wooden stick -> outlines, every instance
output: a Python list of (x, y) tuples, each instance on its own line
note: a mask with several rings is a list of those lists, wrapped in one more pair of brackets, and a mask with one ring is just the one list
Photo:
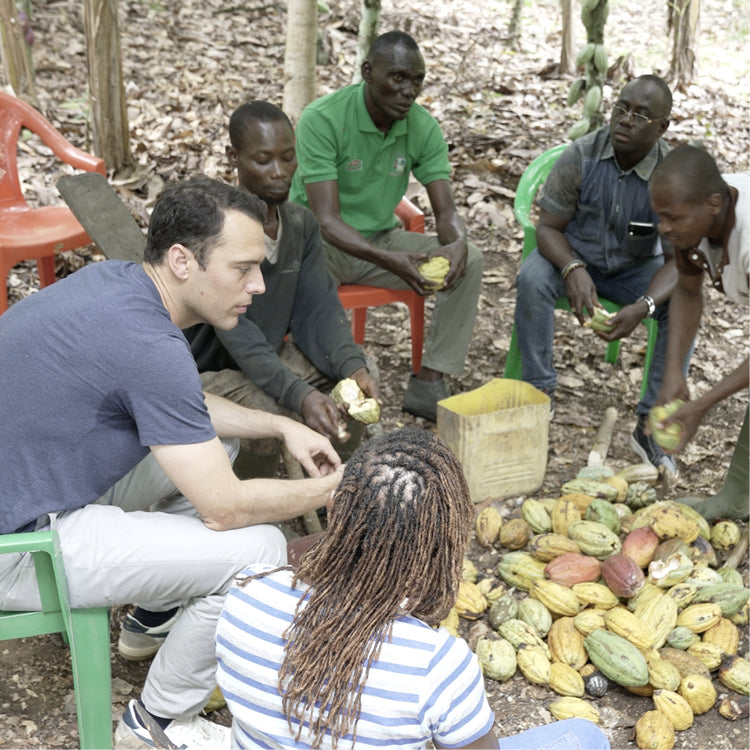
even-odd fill
[(593, 445), (588, 457), (587, 466), (602, 466), (611, 442), (614, 427), (618, 414), (617, 410), (613, 407), (608, 407), (605, 412), (602, 422), (595, 437)]
[[(288, 477), (291, 479), (300, 479), (304, 478), (304, 473), (302, 468), (298, 461), (290, 454), (285, 445), (282, 444), (281, 449), (282, 458), (284, 462)], [(318, 533), (322, 531), (322, 527), (316, 511), (310, 511), (302, 515), (303, 523), (308, 534)]]
[(747, 552), (750, 539), (748, 530), (744, 530), (742, 533), (738, 542), (734, 547), (732, 551), (728, 556), (724, 565), (726, 567), (735, 568), (736, 569), (742, 561), (746, 552)]

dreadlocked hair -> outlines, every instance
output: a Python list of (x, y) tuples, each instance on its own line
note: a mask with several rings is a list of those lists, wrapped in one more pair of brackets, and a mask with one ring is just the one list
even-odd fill
[(329, 733), (333, 748), (350, 731), (353, 745), (361, 706), (361, 694), (372, 663), (377, 659), (383, 642), (390, 639), (394, 619), (409, 613), (433, 626), (443, 619), (456, 599), (465, 548), (474, 510), (461, 466), (447, 445), (433, 432), (412, 428), (391, 432), (363, 444), (349, 460), (328, 515), (328, 530), (321, 539), (303, 555), (293, 580), (311, 584), (310, 594), (297, 608), (293, 622), (287, 630), (284, 659), (279, 674), (279, 688), (291, 732), (294, 718), (297, 722), (296, 740), (301, 736), (304, 721), (309, 727), (306, 739), (314, 750)]

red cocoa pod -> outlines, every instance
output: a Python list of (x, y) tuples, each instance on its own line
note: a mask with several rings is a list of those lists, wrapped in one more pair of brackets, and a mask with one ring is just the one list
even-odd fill
[(630, 558), (636, 563), (638, 567), (643, 569), (647, 568), (653, 557), (656, 549), (660, 542), (659, 538), (650, 526), (643, 526), (634, 530), (627, 534), (622, 543), (621, 554)]
[(571, 586), (577, 583), (597, 581), (601, 574), (601, 561), (591, 556), (571, 552), (557, 556), (546, 565), (544, 569), (545, 576), (549, 579), (567, 586)]
[(645, 578), (643, 571), (633, 559), (622, 554), (615, 554), (605, 559), (602, 564), (601, 571), (602, 577), (608, 588), (618, 597), (629, 598), (633, 596), (643, 587)]

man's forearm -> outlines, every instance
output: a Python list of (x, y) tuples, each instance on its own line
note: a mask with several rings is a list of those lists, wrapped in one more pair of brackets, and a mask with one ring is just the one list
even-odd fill
[(669, 310), (669, 327), (665, 368), (665, 380), (676, 377), (681, 377), (684, 363), (697, 332), (702, 314), (703, 302), (700, 285), (696, 286), (691, 283), (687, 288), (679, 278), (670, 299)]
[(660, 305), (671, 297), (676, 287), (679, 275), (675, 265), (674, 259), (668, 259), (666, 263), (654, 275), (645, 294), (653, 299), (655, 305)]
[(209, 393), (204, 393), (205, 399), (211, 421), (218, 436), (222, 438), (246, 438), (250, 439), (267, 438), (276, 438), (283, 441), (285, 417), (258, 410), (247, 409), (225, 398)]

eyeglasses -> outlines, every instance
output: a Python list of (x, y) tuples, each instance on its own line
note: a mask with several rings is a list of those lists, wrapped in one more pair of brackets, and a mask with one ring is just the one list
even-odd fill
[(612, 111), (614, 115), (621, 119), (625, 118), (629, 115), (632, 117), (633, 121), (640, 125), (647, 125), (664, 119), (663, 117), (651, 118), (641, 113), (629, 109), (622, 104), (617, 104), (613, 107)]

